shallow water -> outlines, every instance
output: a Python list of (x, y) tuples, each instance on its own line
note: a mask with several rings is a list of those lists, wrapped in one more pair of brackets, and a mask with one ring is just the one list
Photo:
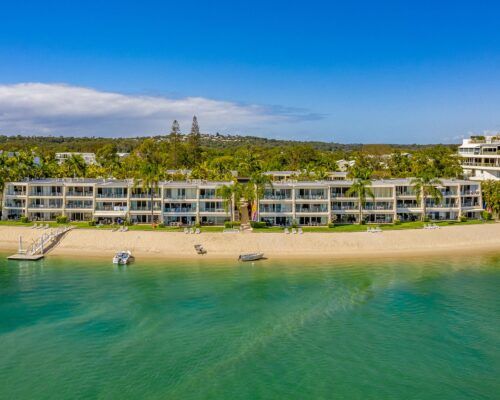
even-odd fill
[(5, 399), (479, 399), (498, 399), (500, 391), (500, 257), (483, 257), (455, 260), (347, 262), (265, 262), (250, 264), (205, 261), (198, 263), (138, 262), (130, 267), (115, 267), (108, 262), (48, 259), (38, 263), (8, 262), (2, 257), (0, 263), (0, 398)]

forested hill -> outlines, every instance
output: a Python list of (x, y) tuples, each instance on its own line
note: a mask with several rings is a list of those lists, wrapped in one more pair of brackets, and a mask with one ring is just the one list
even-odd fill
[[(374, 154), (387, 154), (395, 150), (406, 151), (412, 151), (435, 146), (431, 144), (426, 145), (408, 144), (345, 144), (330, 142), (285, 140), (248, 136), (210, 134), (201, 134), (201, 146), (216, 150), (227, 150), (245, 147), (274, 148), (307, 145), (321, 151), (345, 152), (358, 151)], [(146, 137), (125, 138), (82, 137), (28, 136), (10, 136), (0, 135), (0, 150), (14, 151), (24, 149), (38, 148), (41, 153), (70, 151), (77, 152), (94, 152), (106, 145), (111, 144), (122, 152), (132, 152)], [(458, 145), (445, 145), (449, 147), (455, 149)], [(157, 140), (164, 136), (155, 136)], [(181, 136), (184, 140), (187, 135)]]

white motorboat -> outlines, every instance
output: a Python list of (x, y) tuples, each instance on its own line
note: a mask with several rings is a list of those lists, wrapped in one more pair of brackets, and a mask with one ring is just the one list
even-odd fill
[(119, 264), (124, 265), (128, 264), (134, 260), (134, 257), (133, 257), (131, 252), (127, 250), (128, 251), (119, 251), (113, 258), (113, 263), (115, 264)]
[(238, 259), (240, 261), (254, 261), (259, 260), (264, 258), (264, 253), (249, 253), (245, 254), (241, 254)]

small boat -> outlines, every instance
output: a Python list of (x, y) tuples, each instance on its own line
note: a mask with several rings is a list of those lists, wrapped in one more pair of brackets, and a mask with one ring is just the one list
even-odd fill
[(241, 254), (238, 259), (240, 261), (254, 261), (259, 260), (264, 258), (264, 253), (249, 253), (245, 254)]
[(113, 263), (115, 264), (119, 264), (124, 265), (128, 264), (134, 260), (134, 257), (133, 257), (131, 252), (127, 250), (128, 251), (121, 251), (116, 254), (113, 258)]

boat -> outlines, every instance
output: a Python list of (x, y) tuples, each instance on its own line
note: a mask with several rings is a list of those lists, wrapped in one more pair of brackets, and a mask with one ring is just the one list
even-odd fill
[(259, 260), (264, 258), (264, 253), (249, 253), (245, 254), (241, 254), (238, 259), (240, 261), (254, 261)]
[(115, 264), (119, 264), (124, 265), (128, 264), (134, 260), (134, 258), (131, 252), (127, 250), (128, 251), (119, 251), (113, 258), (113, 263)]

